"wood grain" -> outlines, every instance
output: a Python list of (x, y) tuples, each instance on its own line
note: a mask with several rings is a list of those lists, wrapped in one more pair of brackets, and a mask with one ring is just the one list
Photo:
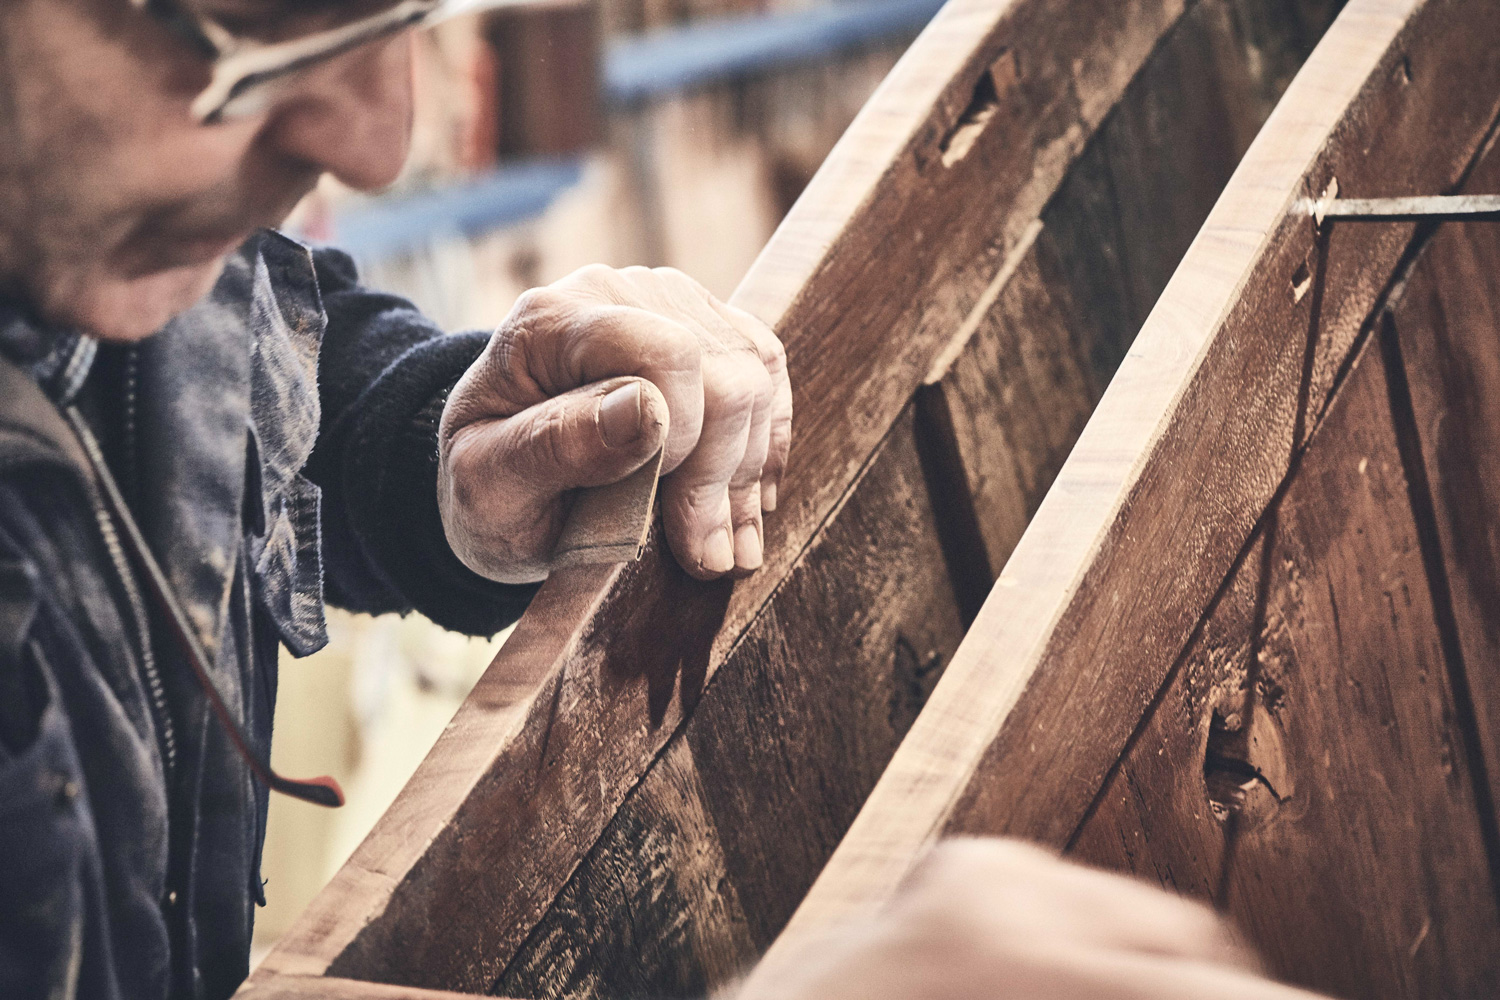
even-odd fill
[[(1454, 652), (1471, 694), (1491, 807), (1500, 799), (1500, 634), (1500, 267), (1500, 227), (1492, 223), (1443, 225), (1417, 265), (1393, 314), (1414, 409), (1415, 431), (1430, 488), (1446, 589), (1450, 593), (1456, 629)], [(1500, 157), (1490, 154), (1465, 188), (1474, 193), (1500, 192)]]
[[(845, 571), (830, 575), (810, 594), (789, 583), (746, 634), (754, 642), (773, 615), (777, 641), (798, 666), (781, 673), (759, 662), (741, 663), (743, 643), (657, 766), (619, 814), (498, 983), (499, 990), (524, 996), (692, 995), (726, 979), (770, 942), (821, 867), (895, 746), (865, 733), (887, 734), (882, 721), (855, 713), (862, 688), (881, 695), (889, 685), (888, 651), (877, 636), (934, 611), (927, 601), (915, 617), (893, 582), (907, 563), (946, 564), (963, 622), (971, 621), (993, 578), (1042, 496), (1145, 313), (1128, 310), (1133, 298), (1158, 293), (1268, 109), (1269, 74), (1303, 59), (1330, 17), (1325, 4), (1309, 3), (1292, 18), (1282, 4), (1215, 2), (1195, 7), (1159, 46), (1072, 169), (1042, 216), (1039, 241), (1022, 240), (1000, 272), (997, 295), (953, 365), (916, 402), (917, 441), (942, 553), (910, 545), (896, 507), (875, 499), (890, 524), (858, 534)], [(1142, 230), (1105, 251), (1127, 248), (1135, 263), (1114, 270), (1136, 286), (1108, 303), (1101, 300), (1097, 270), (1081, 264), (1098, 256), (1099, 216), (1140, 221)], [(840, 526), (870, 499), (924, 492), (906, 474), (893, 481), (886, 449), (818, 545), (831, 553), (852, 542)], [(740, 677), (786, 689), (770, 707), (786, 725), (771, 744), (751, 726), (728, 724), (707, 703), (763, 705)], [(970, 494), (952, 479), (964, 454), (1002, 467), (1011, 479), (979, 467), (967, 480), (984, 485), (974, 511), (960, 509)], [(952, 645), (928, 643), (934, 652), (901, 651), (907, 660), (927, 659), (923, 688), (931, 687)], [(717, 789), (734, 807), (710, 812), (686, 789)], [(917, 591), (939, 593), (945, 618), (952, 603), (938, 577), (919, 581)], [(683, 738), (712, 753), (706, 762), (675, 747)], [(943, 408), (956, 403), (965, 433), (960, 437)], [(1264, 37), (1254, 49), (1241, 28), (1248, 22)], [(882, 539), (878, 559), (866, 558), (867, 538)], [(739, 849), (726, 851), (719, 830), (729, 830)], [(810, 801), (795, 794), (809, 787), (824, 793)], [(1014, 532), (1002, 550), (989, 536)], [(813, 611), (787, 617), (788, 602)], [(1164, 219), (1149, 228), (1152, 205)], [(829, 590), (842, 592), (831, 614)], [(838, 744), (818, 736), (840, 731)]]
[(1215, 902), (1235, 918), (1279, 977), (1341, 997), (1482, 996), (1500, 984), (1500, 920), (1488, 879), (1474, 877), (1488, 866), (1464, 744), (1468, 740), (1455, 706), (1388, 396), (1384, 364), (1378, 346), (1368, 342), (1281, 497), (1267, 510), (1246, 553), (1075, 839), (1075, 857), (1153, 878), (1176, 890)]
[(951, 366), (943, 371), (933, 407), (947, 414), (964, 477), (953, 485), (970, 496), (989, 565), (998, 573), (1029, 523), (1133, 339), (1280, 93), (1331, 21), (1338, 5), (1321, 0), (1290, 4), (1277, 0), (1208, 1), (1195, 5), (1168, 34), (1084, 151), (1040, 219), (1043, 227)]
[[(693, 585), (654, 544), (639, 563), (622, 571), (569, 570), (554, 574), (487, 676), (386, 818), (263, 965), (261, 975), (325, 973), (425, 985), (479, 989), (493, 981), (563, 887), (774, 591), (839, 505), (940, 352), (1060, 182), (1066, 169), (1183, 8), (1182, 0), (1140, 0), (1104, 5), (1078, 0), (954, 0), (935, 20), (866, 107), (747, 277), (735, 300), (774, 325), (786, 343), (797, 394), (798, 423), (780, 511), (767, 522), (766, 564), (760, 573), (733, 586)], [(975, 97), (976, 81), (1002, 59), (1016, 60), (1006, 99), (960, 158), (943, 164), (942, 147)]]
[(1324, 409), (1411, 239), (1412, 227), (1339, 228), (1317, 241), (1302, 201), (1338, 177), (1346, 194), (1444, 190), (1462, 177), (1495, 120), (1500, 82), (1500, 27), (1461, 0), (1355, 0), (1346, 7), (1253, 144), (1131, 349), (925, 710), (782, 938), (789, 943), (886, 897), (928, 843), (943, 833), (1008, 833), (1065, 844), (1148, 708)]
[(246, 986), (237, 994), (251, 1000), (462, 1000), (472, 995), (407, 987), (403, 987), (322, 976), (277, 976), (261, 978)]
[(932, 506), (919, 466), (910, 413), (899, 421), (829, 528), (789, 575), (698, 703), (691, 718), (629, 797), (494, 987), (507, 995), (528, 997), (701, 996), (744, 970), (773, 939), (844, 833), (963, 636), (957, 605), (946, 579)]

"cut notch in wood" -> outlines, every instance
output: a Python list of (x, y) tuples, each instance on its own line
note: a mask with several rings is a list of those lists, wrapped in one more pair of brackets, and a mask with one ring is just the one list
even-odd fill
[(1002, 97), (1016, 84), (1019, 74), (1015, 52), (1008, 48), (1002, 50), (1000, 55), (980, 77), (975, 86), (971, 100), (953, 128), (945, 137), (940, 146), (941, 160), (944, 167), (951, 167), (966, 156), (999, 110)]

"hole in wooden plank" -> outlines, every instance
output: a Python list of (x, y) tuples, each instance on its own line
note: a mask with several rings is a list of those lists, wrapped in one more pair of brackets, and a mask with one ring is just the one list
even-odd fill
[(1297, 269), (1291, 280), (1291, 285), (1294, 303), (1300, 303), (1310, 289), (1312, 284), (1311, 272), (1308, 264), (1305, 260)]
[(1408, 56), (1403, 56), (1397, 63), (1393, 76), (1394, 81), (1402, 86), (1409, 85), (1412, 81), (1411, 64)]
[(1203, 778), (1210, 810), (1216, 821), (1227, 822), (1232, 816), (1256, 826), (1277, 810), (1291, 796), (1290, 781), (1285, 765), (1278, 728), (1267, 717), (1266, 706), (1255, 706), (1248, 693), (1240, 692), (1234, 703), (1213, 708), (1203, 763)]
[(893, 654), (893, 682), (890, 699), (889, 718), (892, 732), (899, 735), (905, 734), (914, 722), (942, 674), (945, 663), (941, 651), (925, 647), (920, 651), (906, 635), (898, 633)]
[(1210, 728), (1203, 766), (1203, 774), (1210, 807), (1215, 818), (1223, 822), (1244, 809), (1250, 792), (1263, 777), (1256, 768), (1244, 759), (1243, 717), (1240, 711), (1232, 711), (1227, 714), (1216, 708), (1212, 714)]
[(970, 102), (956, 124), (940, 144), (941, 159), (944, 167), (951, 167), (967, 155), (999, 110), (1001, 97), (1015, 85), (1019, 76), (1017, 60), (1013, 51), (1006, 48), (1000, 56), (979, 78)]

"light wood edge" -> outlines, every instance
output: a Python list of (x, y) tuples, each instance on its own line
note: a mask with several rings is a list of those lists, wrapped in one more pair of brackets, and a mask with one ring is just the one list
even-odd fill
[[(731, 302), (778, 328), (777, 319), (786, 315), (836, 248), (848, 222), (873, 200), (881, 181), (901, 155), (917, 142), (957, 71), (974, 60), (996, 25), (1025, 0), (949, 0), (870, 96), (763, 249), (732, 296)], [(955, 121), (962, 108), (951, 110)]]
[(1304, 183), (1335, 128), (1421, 0), (1351, 0), (1285, 95), (1247, 154), (1164, 292), (931, 698), (837, 851), (767, 956), (770, 963), (788, 960), (829, 928), (886, 900), (941, 831), (978, 763), (1015, 708), (1134, 487), (1150, 464), (1165, 459), (1157, 450), (1163, 434), (1281, 221), (1300, 210)]
[[(396, 886), (445, 827), (485, 773), (525, 725), (543, 686), (578, 640), (619, 576), (619, 566), (574, 567), (550, 577), (489, 670), (375, 829), (264, 960), (251, 983), (282, 975), (321, 976), (370, 922), (382, 914)], [(856, 223), (897, 161), (933, 138), (934, 118), (946, 115), (956, 122), (968, 91), (955, 104), (954, 82), (978, 66), (994, 29), (1030, 0), (950, 0), (878, 87), (748, 272), (731, 300), (777, 329)], [(1138, 67), (1120, 67), (1115, 78), (1084, 95), (1077, 127), (1037, 154), (1052, 170), (1037, 169), (1037, 179), (1017, 202), (1011, 244), (1028, 237), (1038, 213), (1066, 174), (1066, 168), (1120, 97)], [(775, 589), (776, 582), (746, 581), (760, 587), (751, 612), (731, 615), (715, 647), (715, 668)], [(790, 539), (794, 553), (767, 553), (766, 566), (789, 571), (823, 523), (806, 538)], [(1162, 0), (1164, 24), (1175, 25), (1188, 5), (1184, 0)], [(849, 479), (852, 484), (863, 463), (853, 463)], [(839, 507), (837, 498), (823, 520)]]
[(552, 669), (575, 645), (620, 572), (620, 564), (569, 568), (555, 577), (571, 586), (545, 585), (507, 643), (507, 669), (488, 668), (411, 779), (362, 844), (259, 965), (249, 984), (280, 975), (321, 976), (360, 930), (382, 912), (400, 878), (423, 853), (507, 745), (520, 732)]
[(294, 976), (288, 975), (254, 980), (237, 994), (249, 1000), (471, 1000), (475, 995), (397, 986), (323, 976)]

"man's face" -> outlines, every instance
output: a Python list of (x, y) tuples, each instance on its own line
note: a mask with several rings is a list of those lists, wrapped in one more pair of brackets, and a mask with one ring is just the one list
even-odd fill
[[(339, 56), (297, 78), (272, 107), (254, 116), (212, 125), (195, 124), (188, 107), (210, 80), (210, 63), (172, 32), (125, 0), (5, 0), (0, 3), (0, 293), (20, 297), (49, 322), (81, 328), (105, 340), (143, 339), (208, 292), (218, 275), (224, 258), (258, 227), (277, 224), (325, 171), (360, 189), (379, 189), (394, 180), (407, 154), (411, 120), (410, 39), (401, 35)], [(285, 35), (291, 22), (316, 19), (316, 15), (274, 15), (287, 0), (195, 0), (200, 11), (251, 27), (260, 15), (266, 36)], [(307, 0), (303, 10), (335, 8), (339, 0)]]

